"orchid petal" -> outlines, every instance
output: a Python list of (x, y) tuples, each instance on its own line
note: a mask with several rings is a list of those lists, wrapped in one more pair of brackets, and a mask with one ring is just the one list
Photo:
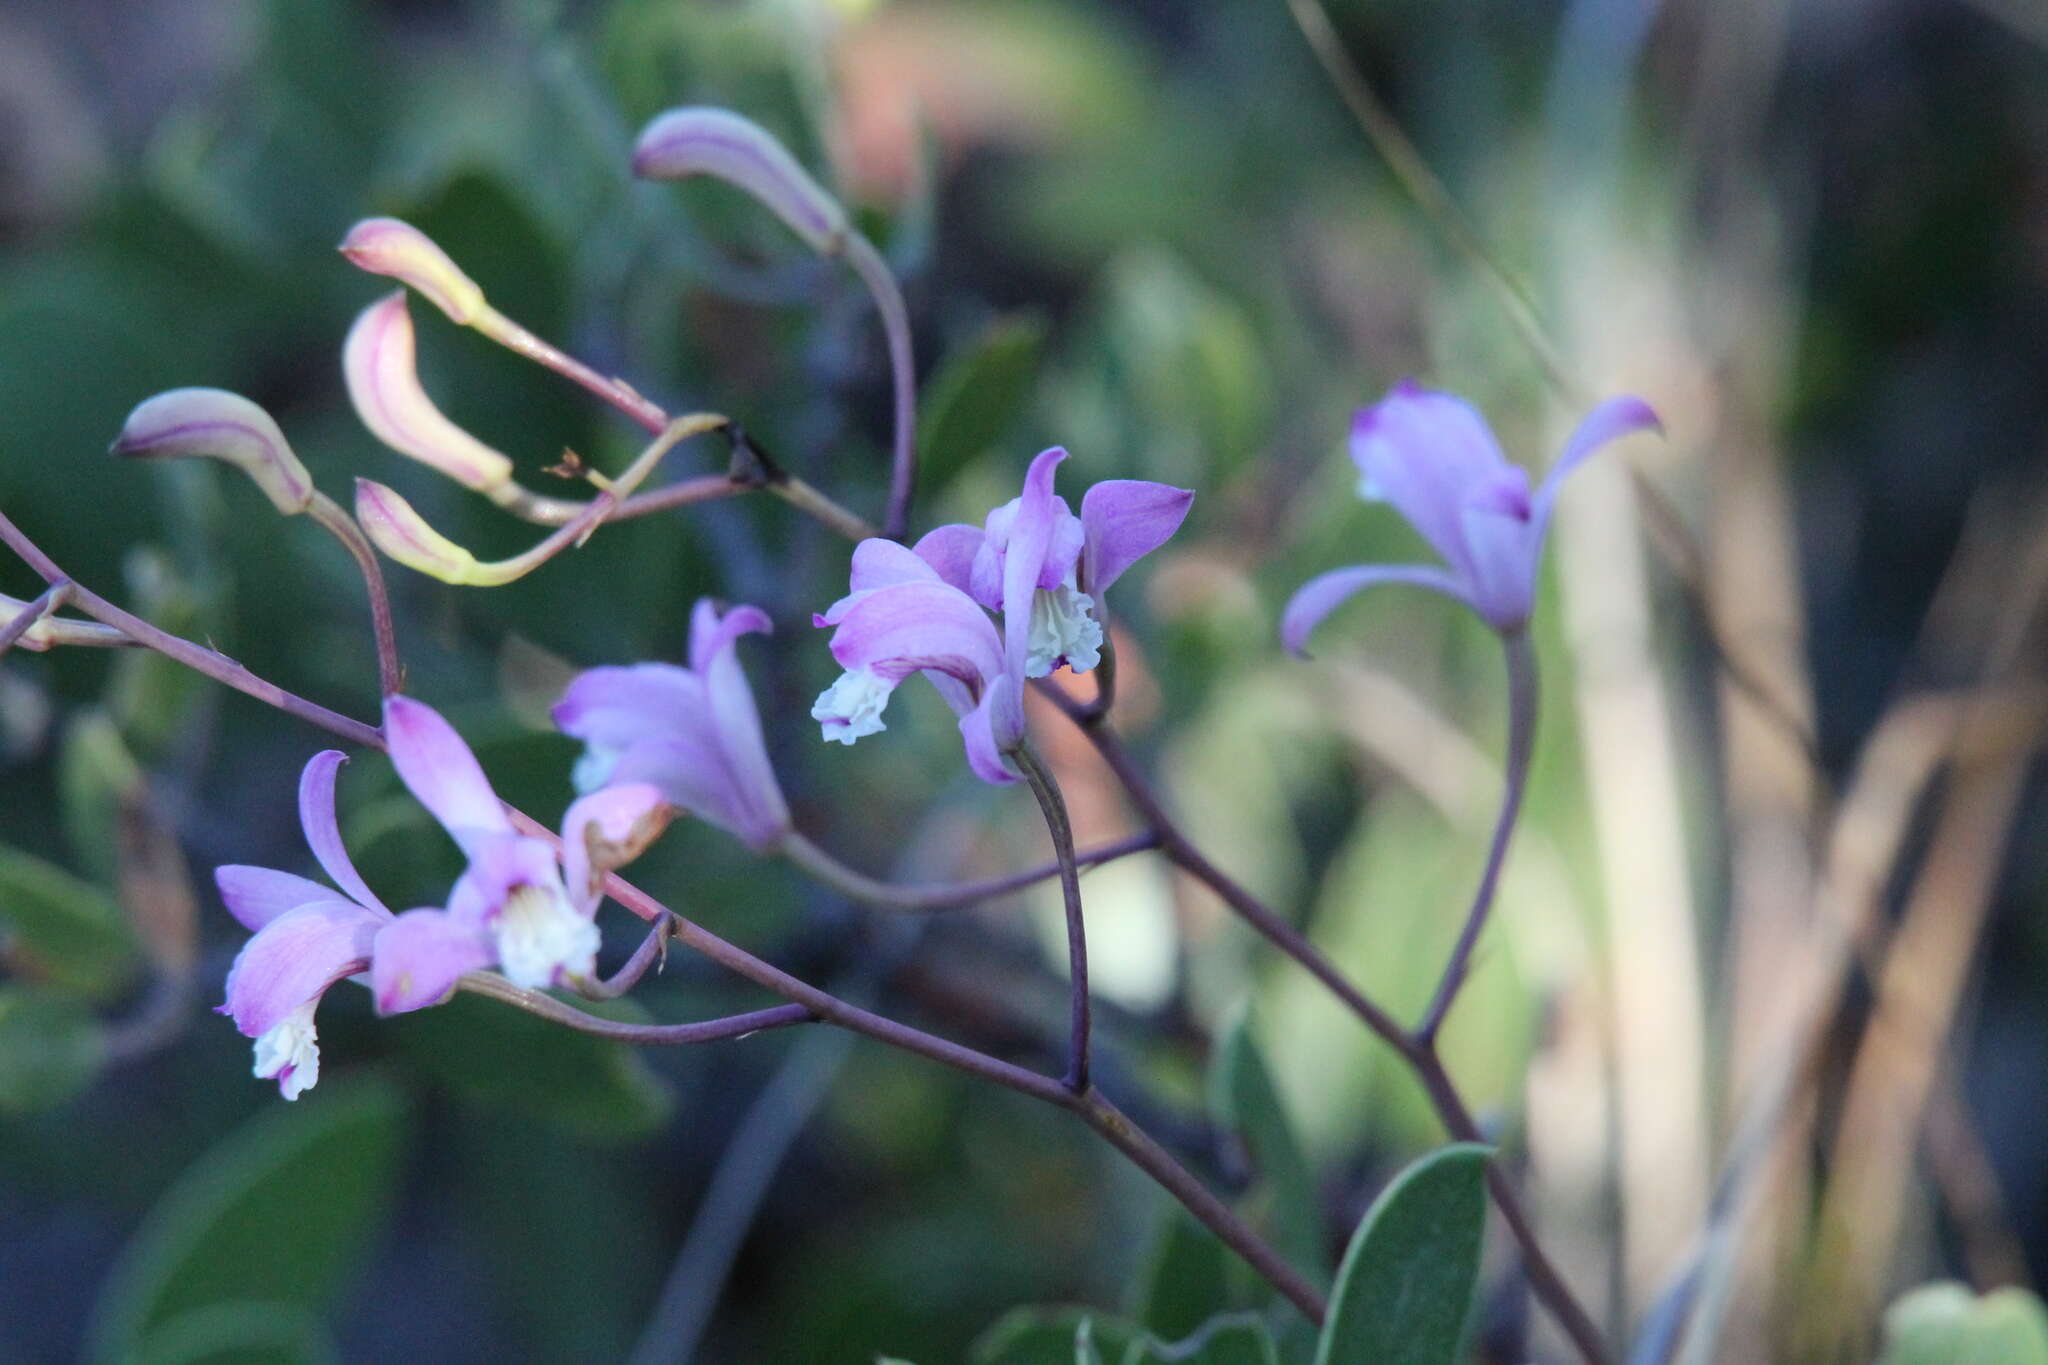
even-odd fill
[(1018, 775), (1007, 763), (995, 737), (992, 726), (992, 717), (997, 704), (997, 692), (1012, 685), (1008, 679), (999, 679), (978, 706), (960, 716), (959, 725), (970, 769), (983, 781), (999, 785), (1012, 784), (1020, 780)]
[(857, 545), (852, 556), (848, 594), (834, 603), (823, 613), (813, 615), (814, 627), (835, 626), (864, 594), (904, 582), (937, 580), (939, 576), (931, 566), (911, 550), (896, 542), (880, 538), (868, 538)]
[(1465, 400), (1403, 381), (1379, 403), (1356, 414), (1351, 431), (1350, 453), (1362, 476), (1361, 493), (1389, 501), (1457, 572), (1470, 572), (1462, 532), (1462, 512), (1469, 493), (1510, 467), (1484, 418)]
[(246, 928), (257, 932), (282, 915), (306, 905), (336, 899), (334, 890), (305, 878), (273, 869), (242, 865), (223, 865), (215, 869), (215, 880), (223, 901), (230, 913)]
[[(750, 845), (761, 850), (776, 841), (789, 827), (788, 810), (766, 750), (765, 740), (752, 690), (737, 658), (737, 632), (723, 635), (723, 644), (698, 664), (709, 703), (707, 721), (714, 734), (735, 799), (724, 823)], [(726, 616), (727, 627), (742, 611), (752, 613), (766, 629), (767, 617), (756, 608), (739, 608)]]
[(1183, 523), (1194, 497), (1193, 491), (1144, 480), (1108, 480), (1095, 484), (1083, 495), (1080, 517), (1086, 535), (1080, 582), (1081, 589), (1097, 598), (1135, 562), (1170, 539)]
[(903, 583), (867, 594), (848, 611), (832, 637), (831, 652), (847, 671), (870, 670), (894, 684), (915, 671), (931, 669), (953, 676), (979, 693), (989, 679), (1003, 672), (1003, 645), (988, 617), (972, 599), (944, 583), (933, 581)]
[(597, 749), (621, 751), (643, 736), (662, 733), (674, 727), (676, 716), (703, 705), (702, 683), (679, 665), (645, 663), (628, 666), (606, 666), (586, 670), (575, 678), (550, 713), (559, 730)]
[(1481, 617), (1498, 630), (1512, 630), (1525, 624), (1533, 608), (1538, 561), (1530, 521), (1516, 512), (1493, 511), (1480, 506), (1467, 506), (1461, 521), (1470, 571), (1469, 595)]
[(1310, 580), (1295, 592), (1284, 611), (1280, 631), (1283, 645), (1291, 653), (1302, 654), (1309, 635), (1325, 617), (1355, 594), (1367, 588), (1383, 584), (1403, 584), (1441, 592), (1478, 613), (1480, 609), (1465, 585), (1451, 574), (1437, 567), (1405, 565), (1399, 566), (1368, 565), (1335, 569)]
[(410, 909), (385, 924), (375, 935), (371, 966), (371, 987), (378, 1012), (387, 1016), (436, 1004), (448, 998), (461, 975), (489, 967), (496, 959), (495, 947), (489, 934), (479, 925), (435, 908)]
[(912, 548), (914, 554), (928, 564), (944, 582), (973, 596), (973, 564), (985, 540), (985, 532), (980, 528), (962, 522), (938, 526), (920, 538)]
[(662, 832), (675, 810), (655, 786), (643, 782), (612, 786), (576, 800), (565, 814), (562, 831), (564, 882), (572, 904), (581, 914), (591, 914), (600, 900), (604, 874), (634, 860)]
[(388, 922), (384, 915), (333, 897), (294, 908), (269, 922), (241, 948), (226, 978), (226, 1002), (220, 1010), (231, 1015), (242, 1034), (257, 1038), (306, 1003), (317, 1000), (332, 983), (360, 971), (370, 962), (372, 941), (378, 929)]
[(1052, 447), (1033, 459), (1008, 538), (1002, 581), (1004, 629), (1004, 673), (1017, 682), (999, 690), (989, 721), (998, 747), (1011, 750), (1021, 744), (1026, 729), (1020, 688), (1028, 660), (1033, 600), (1053, 549), (1058, 518), (1064, 510), (1052, 489), (1058, 465), (1068, 457), (1064, 448)]
[(773, 634), (773, 625), (767, 614), (758, 607), (747, 605), (734, 606), (722, 616), (710, 598), (698, 600), (693, 609), (689, 648), (690, 668), (701, 674), (712, 659), (730, 650), (740, 637), (749, 633)]
[(362, 220), (353, 226), (337, 249), (353, 264), (369, 272), (396, 278), (419, 292), (459, 325), (470, 325), (487, 311), (483, 291), (428, 236), (401, 220), (385, 217)]
[(394, 695), (385, 703), (385, 731), (392, 760), (402, 781), (472, 858), (475, 844), (487, 836), (510, 834), (512, 827), (472, 751), (443, 717), (422, 703)]
[(390, 912), (365, 883), (349, 857), (341, 837), (336, 816), (335, 786), (338, 770), (348, 759), (340, 751), (328, 750), (316, 754), (303, 769), (299, 789), (300, 818), (307, 841), (318, 862), (338, 887), (360, 905)]
[(482, 924), (496, 916), (516, 889), (528, 885), (560, 887), (555, 851), (542, 840), (510, 833), (482, 838), (470, 849), (470, 863), (451, 891), (447, 907), (449, 914), (465, 922)]
[(1540, 552), (1563, 480), (1591, 455), (1607, 444), (1629, 434), (1647, 430), (1663, 433), (1662, 421), (1648, 403), (1636, 396), (1621, 396), (1601, 403), (1579, 423), (1567, 440), (1559, 458), (1546, 473), (1532, 498), (1531, 514), (1536, 552)]
[(644, 178), (679, 179), (704, 173), (729, 181), (765, 205), (821, 255), (838, 254), (847, 232), (846, 213), (777, 139), (753, 122), (724, 109), (686, 106), (664, 112), (642, 129), (631, 160), (634, 175)]
[(360, 420), (380, 442), (472, 488), (483, 492), (506, 482), (514, 474), (512, 461), (448, 419), (425, 392), (416, 370), (416, 340), (405, 291), (399, 290), (364, 309), (350, 329), (344, 346), (343, 369), (349, 396)]

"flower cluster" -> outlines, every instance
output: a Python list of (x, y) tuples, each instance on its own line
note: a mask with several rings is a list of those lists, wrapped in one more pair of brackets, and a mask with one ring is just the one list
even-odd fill
[(334, 888), (280, 870), (236, 865), (217, 868), (216, 881), (227, 908), (254, 935), (240, 951), (226, 979), (226, 1002), (220, 1007), (255, 1044), (255, 1075), (277, 1080), (285, 1099), (293, 1099), (317, 1081), (319, 1058), (313, 1014), (328, 987), (365, 971), (379, 1013), (402, 1013), (445, 1001), (463, 974), (496, 966), (517, 986), (542, 987), (590, 976), (598, 947), (591, 851), (603, 848), (613, 866), (658, 831), (663, 804), (660, 794), (647, 784), (616, 786), (574, 803), (565, 818), (562, 856), (547, 841), (518, 834), (471, 751), (442, 716), (418, 701), (392, 696), (385, 706), (385, 732), (394, 764), (406, 787), (441, 823), (469, 860), (442, 906), (393, 913), (364, 882), (344, 848), (335, 813), (335, 778), (345, 756), (332, 750), (314, 755), (303, 771), (299, 791), (300, 818), (307, 842)]
[[(890, 540), (870, 539), (855, 547), (847, 595), (813, 619), (816, 626), (834, 628), (830, 652), (845, 671), (818, 699), (812, 710), (825, 739), (848, 744), (885, 728), (881, 717), (896, 686), (915, 672), (928, 677), (958, 717), (968, 760), (976, 775), (993, 784), (1017, 780), (1007, 756), (1024, 740), (1023, 683), (1065, 666), (1078, 674), (1096, 668), (1105, 638), (1102, 595), (1128, 567), (1173, 536), (1188, 512), (1193, 492), (1147, 481), (1115, 480), (1095, 484), (1084, 496), (1078, 517), (1053, 489), (1055, 471), (1068, 452), (1055, 446), (1033, 459), (1020, 496), (991, 511), (982, 527), (954, 523), (933, 530), (908, 549)], [(1000, 613), (1001, 635), (987, 612)]]

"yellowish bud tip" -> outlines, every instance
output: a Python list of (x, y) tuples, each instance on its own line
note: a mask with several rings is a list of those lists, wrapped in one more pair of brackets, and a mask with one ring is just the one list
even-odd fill
[(487, 310), (483, 291), (425, 233), (395, 218), (371, 218), (355, 224), (337, 249), (355, 265), (371, 273), (394, 277), (425, 296), (456, 323), (468, 326)]
[(632, 164), (635, 176), (658, 179), (677, 179), (709, 174), (735, 184), (768, 207), (820, 254), (837, 255), (848, 231), (845, 211), (768, 131), (729, 110), (690, 106), (671, 110), (649, 122), (637, 141)]
[(383, 484), (358, 478), (355, 514), (366, 535), (382, 552), (400, 564), (450, 584), (468, 585), (480, 582), (478, 562), (472, 554), (432, 528), (398, 493)]
[(270, 415), (248, 399), (220, 389), (186, 388), (164, 392), (144, 401), (131, 412), (110, 451), (118, 456), (143, 458), (210, 457), (236, 465), (260, 487), (282, 514), (291, 515), (305, 511), (315, 494), (313, 482)]

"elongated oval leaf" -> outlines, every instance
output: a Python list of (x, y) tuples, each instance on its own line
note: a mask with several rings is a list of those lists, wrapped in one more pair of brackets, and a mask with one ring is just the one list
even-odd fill
[(1148, 1332), (1162, 1340), (1175, 1341), (1195, 1333), (1206, 1321), (1229, 1308), (1229, 1253), (1219, 1240), (1176, 1203), (1167, 1207), (1143, 1276), (1137, 1281), (1131, 1306), (1134, 1319)]
[(1278, 1365), (1278, 1350), (1266, 1322), (1254, 1313), (1219, 1314), (1183, 1340), (1165, 1344), (1150, 1336), (1130, 1345), (1118, 1365)]
[(117, 904), (105, 891), (22, 849), (0, 846), (0, 931), (10, 934), (34, 971), (52, 983), (101, 1000), (115, 994), (126, 981), (134, 966), (135, 944)]
[(1486, 1211), (1485, 1174), (1490, 1148), (1465, 1142), (1437, 1150), (1402, 1171), (1377, 1198), (1356, 1231), (1340, 1267), (1315, 1365), (1456, 1365), (1478, 1274)]
[(327, 1081), (295, 1104), (270, 1107), (216, 1145), (185, 1172), (150, 1212), (111, 1272), (95, 1312), (94, 1358), (106, 1365), (135, 1360), (143, 1344), (159, 1326), (209, 1305), (255, 1302), (318, 1309), (335, 1294), (385, 1214), (393, 1191), (405, 1109), (401, 1093), (386, 1080), (358, 1079), (352, 1082)]
[(24, 1113), (58, 1106), (86, 1087), (96, 1077), (105, 1058), (104, 1026), (77, 998), (38, 986), (0, 985), (0, 1113)]
[(1007, 435), (1029, 396), (1048, 328), (1042, 319), (1030, 314), (998, 320), (970, 346), (951, 357), (931, 382), (920, 425), (924, 483), (931, 489), (943, 487), (963, 466)]
[(135, 1356), (133, 1365), (326, 1365), (340, 1360), (339, 1351), (318, 1315), (301, 1305), (234, 1301), (204, 1305), (181, 1314), (153, 1329)]
[(1027, 1307), (1012, 1310), (981, 1335), (969, 1350), (969, 1365), (1074, 1365), (1081, 1324), (1087, 1320), (1093, 1347), (1103, 1357), (1120, 1361), (1125, 1351), (1142, 1334), (1132, 1324), (1084, 1307)]
[(1230, 1017), (1217, 1041), (1209, 1075), (1209, 1106), (1216, 1123), (1242, 1138), (1257, 1177), (1249, 1194), (1254, 1220), (1266, 1227), (1276, 1248), (1319, 1289), (1330, 1284), (1322, 1214), (1312, 1172), (1281, 1102), (1270, 1071), (1252, 1034), (1248, 1009), (1240, 1008)]

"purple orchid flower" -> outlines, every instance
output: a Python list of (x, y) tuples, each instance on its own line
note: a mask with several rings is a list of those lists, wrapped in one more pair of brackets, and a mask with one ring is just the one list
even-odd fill
[(1403, 380), (1376, 406), (1358, 411), (1352, 426), (1349, 451), (1360, 472), (1360, 496), (1390, 502), (1443, 558), (1446, 565), (1366, 565), (1333, 570), (1309, 581), (1294, 594), (1283, 615), (1281, 634), (1286, 649), (1300, 654), (1312, 630), (1335, 608), (1361, 590), (1388, 582), (1436, 590), (1464, 604), (1500, 633), (1519, 632), (1530, 616), (1544, 541), (1561, 483), (1585, 458), (1615, 439), (1640, 430), (1662, 430), (1657, 414), (1639, 397), (1619, 397), (1600, 404), (1575, 428), (1558, 459), (1532, 493), (1526, 471), (1508, 462), (1483, 417), (1465, 400)]
[[(664, 802), (727, 830), (758, 851), (773, 847), (790, 828), (789, 812), (766, 752), (759, 715), (735, 648), (742, 635), (773, 630), (766, 613), (754, 606), (736, 606), (722, 615), (710, 599), (699, 600), (692, 614), (688, 668), (659, 663), (591, 669), (577, 676), (551, 714), (559, 728), (587, 745), (572, 778), (585, 800), (635, 784), (652, 787)], [(614, 818), (630, 823), (652, 812), (634, 811), (631, 798), (612, 797), (627, 804)]]
[[(990, 512), (982, 528), (959, 523), (933, 529), (909, 551), (891, 541), (869, 540), (855, 548), (849, 595), (813, 622), (837, 627), (831, 649), (847, 673), (820, 697), (812, 712), (827, 739), (849, 744), (883, 728), (880, 716), (895, 686), (912, 672), (926, 672), (959, 716), (971, 766), (985, 781), (1017, 780), (1003, 757), (1024, 741), (1023, 683), (1063, 666), (1082, 673), (1097, 667), (1104, 638), (1101, 594), (1137, 560), (1169, 539), (1185, 518), (1193, 492), (1147, 481), (1117, 480), (1095, 484), (1084, 497), (1079, 517), (1053, 490), (1055, 472), (1068, 453), (1055, 446), (1033, 459), (1020, 496)], [(1003, 613), (1000, 638), (981, 607)]]

